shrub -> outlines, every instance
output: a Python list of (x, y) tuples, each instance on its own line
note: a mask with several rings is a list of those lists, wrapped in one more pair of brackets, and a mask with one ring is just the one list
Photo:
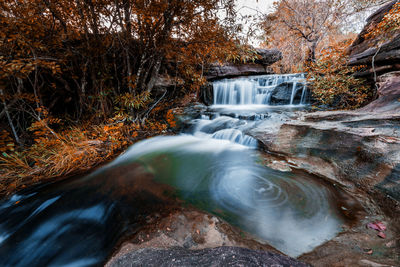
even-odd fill
[(306, 68), (307, 73), (307, 80), (310, 81), (313, 98), (322, 104), (337, 108), (350, 109), (358, 108), (368, 100), (372, 95), (371, 87), (367, 85), (366, 80), (355, 78), (352, 74), (362, 67), (351, 67), (347, 65), (348, 59), (345, 53), (345, 50), (351, 42), (351, 40), (347, 40), (347, 41), (336, 43), (321, 51), (321, 55), (315, 62), (311, 62)]

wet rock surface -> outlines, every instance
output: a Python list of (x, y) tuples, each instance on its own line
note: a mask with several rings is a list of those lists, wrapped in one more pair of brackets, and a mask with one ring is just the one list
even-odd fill
[(106, 265), (107, 267), (116, 266), (158, 266), (222, 266), (243, 264), (247, 266), (271, 266), (276, 263), (285, 266), (309, 266), (301, 262), (286, 256), (267, 244), (255, 241), (254, 237), (232, 226), (212, 215), (190, 208), (182, 208), (164, 217), (153, 216), (148, 218), (148, 225), (123, 244)]
[[(333, 183), (334, 185), (342, 188), (360, 201), (366, 212), (354, 226), (345, 227), (343, 232), (333, 239), (299, 258), (315, 266), (398, 266), (400, 262), (400, 168), (400, 116), (396, 109), (397, 105), (380, 105), (380, 98), (362, 110), (352, 111), (341, 111), (306, 113), (299, 114), (297, 119), (283, 121), (280, 126), (254, 129), (248, 133), (256, 138), (263, 144), (264, 148), (271, 156), (271, 162), (286, 162), (288, 168), (295, 168), (305, 170)], [(367, 228), (366, 225), (375, 221), (384, 221), (388, 229), (383, 238), (378, 236), (378, 232)], [(383, 109), (387, 112), (378, 112)]]
[(143, 262), (147, 266), (289, 266), (296, 267), (311, 266), (309, 265), (285, 256), (269, 252), (261, 251), (255, 251), (243, 248), (235, 247), (220, 247), (216, 248), (212, 248), (199, 250), (191, 250), (183, 248), (160, 249), (150, 248), (142, 249), (131, 252), (114, 261), (110, 266), (114, 267), (125, 266), (143, 266)]
[(327, 178), (354, 190), (361, 189), (367, 192), (371, 190), (377, 190), (399, 202), (400, 179), (396, 171), (400, 162), (400, 115), (396, 113), (383, 113), (379, 114), (363, 112), (340, 111), (338, 112), (319, 112), (306, 114), (299, 119), (284, 123), (277, 132), (273, 133), (260, 129), (254, 129), (251, 134), (258, 138), (264, 145), (267, 151), (279, 154), (285, 157), (287, 161), (293, 163), (297, 167)]
[[(271, 95), (271, 104), (276, 105), (286, 105), (290, 104), (293, 88), (293, 82), (284, 82), (276, 87), (273, 91)], [(296, 86), (293, 101), (294, 104), (298, 104), (301, 102), (302, 94), (303, 83), (297, 83)]]

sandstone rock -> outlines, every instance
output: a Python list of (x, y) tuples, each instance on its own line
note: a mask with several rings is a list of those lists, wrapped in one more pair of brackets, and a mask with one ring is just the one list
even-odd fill
[(262, 128), (254, 129), (250, 134), (264, 144), (266, 150), (284, 157), (289, 162), (295, 166), (345, 186), (351, 191), (363, 190), (365, 192), (377, 192), (378, 196), (383, 198), (387, 196), (400, 202), (400, 114), (395, 112), (391, 113), (379, 113), (359, 111), (339, 111), (335, 112), (320, 112), (305, 114), (302, 119), (286, 122), (276, 131)]
[(387, 73), (379, 77), (377, 81), (378, 89), (378, 98), (366, 106), (361, 109), (361, 111), (374, 112), (400, 112), (400, 71), (396, 71), (398, 72), (393, 72)]
[(246, 63), (226, 63), (222, 65), (218, 64), (212, 64), (206, 71), (205, 77), (210, 81), (218, 79), (229, 78), (241, 76), (256, 75), (269, 74), (273, 73), (271, 69), (267, 67), (274, 63), (282, 58), (281, 52), (275, 49), (271, 50), (261, 49), (257, 49), (259, 56), (260, 54), (260, 59), (255, 60), (254, 62)]
[(368, 71), (356, 73), (356, 76), (361, 77), (367, 77), (372, 78), (373, 73), (372, 64), (372, 60), (374, 57), (374, 64), (375, 70), (379, 75), (391, 71), (400, 70), (400, 30), (392, 31), (389, 36), (384, 36), (385, 39), (381, 36), (366, 39), (365, 36), (370, 30), (377, 26), (385, 15), (392, 7), (399, 0), (395, 0), (385, 5), (370, 16), (367, 20), (367, 24), (348, 50), (349, 56), (349, 61), (350, 65), (366, 65), (369, 67)]
[[(119, 266), (197, 266), (225, 266), (230, 263), (241, 262), (247, 266), (271, 266), (278, 263), (282, 266), (309, 266), (305, 264), (283, 255), (275, 249), (267, 244), (257, 242), (254, 237), (232, 226), (212, 215), (190, 208), (180, 208), (163, 218), (159, 218), (137, 232), (133, 238), (123, 244), (110, 260), (105, 265), (106, 267)], [(265, 265), (258, 265), (262, 262)]]
[(244, 248), (234, 247), (222, 247), (197, 250), (192, 250), (176, 247), (177, 248), (163, 249), (147, 248), (133, 251), (115, 260), (110, 266), (114, 267), (125, 266), (143, 266), (143, 264), (147, 266), (232, 266), (294, 266), (292, 267), (311, 266), (283, 255), (262, 251), (256, 251)]
[(241, 76), (257, 75), (268, 74), (273, 74), (272, 70), (266, 66), (258, 64), (253, 63), (249, 64), (243, 64), (227, 63), (223, 65), (215, 64), (211, 65), (209, 69), (207, 70), (206, 75), (207, 80), (214, 80), (226, 78), (231, 78)]
[(153, 91), (159, 93), (159, 92), (163, 93), (164, 91), (172, 88), (177, 87), (183, 86), (184, 83), (182, 79), (173, 77), (165, 74), (163, 75), (159, 75), (156, 80), (155, 82)]
[(282, 55), (280, 51), (276, 49), (256, 49), (257, 52), (260, 57), (260, 58), (255, 60), (255, 63), (260, 64), (266, 66), (270, 65), (282, 59)]

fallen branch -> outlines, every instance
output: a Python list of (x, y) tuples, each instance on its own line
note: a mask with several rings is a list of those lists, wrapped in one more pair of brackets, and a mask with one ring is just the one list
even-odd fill
[(145, 123), (144, 122), (147, 118), (150, 113), (158, 104), (165, 96), (167, 92), (167, 91), (165, 88), (163, 95), (148, 109), (141, 121), (141, 123)]

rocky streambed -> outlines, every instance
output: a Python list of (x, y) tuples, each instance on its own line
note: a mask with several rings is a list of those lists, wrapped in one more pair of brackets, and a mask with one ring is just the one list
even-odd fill
[[(356, 198), (363, 207), (363, 211), (354, 225), (346, 229), (339, 235), (313, 251), (299, 258), (317, 266), (397, 266), (399, 262), (399, 238), (400, 222), (399, 187), (400, 183), (398, 170), (400, 146), (398, 133), (399, 125), (399, 118), (397, 113), (375, 113), (359, 111), (354, 112), (327, 112), (305, 113), (299, 114), (299, 118), (285, 122), (275, 132), (269, 129), (257, 128), (253, 129), (250, 134), (262, 142), (263, 150), (270, 152), (269, 165), (274, 166), (300, 169), (311, 173), (341, 188)], [(378, 232), (367, 227), (370, 222), (384, 222), (387, 228), (384, 238), (378, 236)]]
[[(0, 266), (25, 266), (62, 265), (89, 266), (105, 264), (109, 266), (199, 266), (222, 265), (253, 266), (400, 266), (400, 76), (398, 72), (398, 32), (394, 32), (392, 37), (378, 50), (370, 49), (370, 40), (364, 40), (361, 34), (350, 50), (350, 63), (354, 65), (369, 63), (375, 53), (378, 75), (377, 100), (357, 111), (307, 112), (307, 89), (301, 75), (283, 75), (243, 78), (230, 82), (220, 82), (218, 91), (209, 88), (202, 93), (204, 101), (215, 105), (211, 108), (200, 104), (188, 108), (181, 119), (183, 135), (171, 137), (158, 137), (137, 144), (110, 164), (88, 175), (24, 190), (0, 202)], [(207, 77), (212, 80), (242, 75), (270, 74), (269, 65), (281, 57), (279, 51), (260, 50), (261, 60), (247, 66), (231, 64), (226, 66), (212, 66)], [(394, 0), (370, 17), (366, 29), (378, 23)], [(372, 77), (373, 71), (369, 70), (356, 75)], [(169, 87), (165, 82), (159, 87)]]
[[(156, 266), (164, 256), (168, 266), (193, 265), (193, 261), (209, 265), (216, 262), (216, 258), (225, 260), (217, 264), (236, 264), (245, 263), (261, 266), (266, 263), (287, 266), (301, 266), (305, 263), (315, 266), (398, 266), (400, 251), (400, 219), (398, 166), (399, 160), (399, 115), (395, 112), (374, 112), (366, 108), (356, 111), (310, 112), (298, 107), (281, 108), (273, 107), (269, 111), (242, 107), (233, 108), (224, 106), (211, 108), (198, 104), (186, 110), (186, 132), (196, 131), (205, 134), (228, 129), (240, 130), (243, 136), (250, 136), (257, 140), (259, 150), (266, 152), (260, 154), (262, 164), (278, 171), (291, 173), (306, 172), (310, 174), (310, 178), (332, 187), (336, 194), (336, 205), (347, 219), (338, 234), (297, 258), (301, 261), (286, 262), (286, 258), (255, 232), (250, 233), (227, 223), (222, 219), (192, 207), (188, 209), (179, 209), (137, 233), (134, 238), (124, 243), (120, 249), (108, 263), (108, 266), (121, 266), (128, 263), (139, 263), (138, 259), (147, 260)], [(303, 229), (307, 235), (313, 236), (327, 222), (323, 219), (309, 229)], [(386, 229), (378, 231), (367, 226), (382, 223)], [(225, 138), (241, 143), (245, 138), (236, 138), (229, 134)], [(278, 262), (267, 260), (268, 255), (273, 255)], [(199, 121), (188, 124), (196, 115)], [(248, 248), (253, 250), (236, 249), (232, 247)]]

